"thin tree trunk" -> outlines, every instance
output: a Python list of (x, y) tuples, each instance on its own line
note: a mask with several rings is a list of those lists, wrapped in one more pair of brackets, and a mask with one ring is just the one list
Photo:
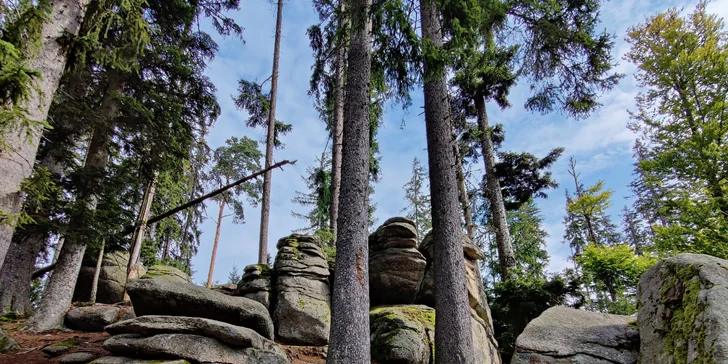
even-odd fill
[[(273, 162), (273, 155), (275, 135), (276, 111), (280, 49), (283, 8), (284, 0), (278, 0), (278, 5), (276, 27), (271, 87), (270, 103), (266, 144), (266, 149), (265, 168), (271, 166)], [(268, 238), (268, 232), (270, 212), (272, 173), (269, 171), (264, 174), (263, 193), (261, 211), (260, 240), (259, 247), (258, 264), (266, 264), (267, 260)]]
[(501, 272), (501, 279), (504, 281), (509, 279), (511, 269), (516, 266), (516, 260), (514, 251), (511, 244), (506, 211), (502, 194), (502, 191), (495, 168), (496, 164), (495, 152), (490, 132), (485, 102), (482, 97), (476, 97), (475, 101), (477, 112), (478, 125), (481, 136), (481, 145), (486, 175), (486, 196), (490, 202), (492, 215), (494, 224)]
[[(342, 152), (344, 109), (345, 68), (346, 46), (344, 41), (340, 41), (338, 44), (335, 75), (336, 75), (336, 84), (334, 104), (334, 112), (332, 154), (331, 191), (330, 214), (330, 228), (335, 242), (337, 235), (337, 220), (339, 213), (340, 185), (341, 184)], [(345, 1), (341, 1), (339, 5), (340, 7), (340, 17), (339, 22), (340, 32), (344, 32), (348, 25), (345, 19)]]
[(56, 243), (55, 247), (54, 248), (54, 254), (51, 265), (52, 264), (56, 264), (60, 255), (60, 253), (64, 244), (65, 240), (65, 236), (60, 236)]
[[(89, 0), (55, 0), (51, 2), (52, 8), (47, 21), (43, 24), (39, 38), (42, 44), (35, 57), (30, 59), (27, 66), (41, 73), (41, 77), (37, 78), (30, 89), (30, 96), (18, 106), (26, 110), (28, 119), (38, 121), (46, 120), (51, 103), (66, 64), (66, 56), (67, 48), (62, 45), (61, 38), (78, 33)], [(21, 182), (31, 175), (43, 127), (37, 124), (27, 126), (20, 124), (0, 130), (0, 139), (4, 143), (0, 150), (0, 215), (6, 214), (13, 215), (21, 213), (22, 201)], [(11, 218), (0, 222), (0, 268), (3, 263), (11, 242), (16, 220)]]
[(91, 290), (89, 300), (89, 302), (95, 303), (96, 301), (98, 287), (98, 283), (102, 266), (103, 259), (104, 255), (105, 245), (105, 238), (102, 242), (97, 258), (96, 266), (94, 271), (94, 275), (92, 281)]
[(469, 199), (467, 191), (460, 152), (457, 143), (455, 143), (456, 174), (458, 191), (458, 199), (461, 205), (465, 223), (467, 234), (471, 241), (474, 241), (474, 231), (475, 227), (473, 222)]
[(372, 23), (369, 14), (372, 0), (355, 0), (350, 2), (351, 10), (352, 32), (348, 60), (344, 126), (344, 133), (346, 137), (342, 142), (342, 175), (340, 200), (347, 202), (341, 205), (337, 223), (338, 236), (336, 241), (337, 257), (332, 302), (332, 316), (330, 334), (330, 347), (327, 364), (370, 364), (369, 290), (368, 255), (369, 172), (370, 152), (370, 87), (371, 65), (371, 39)]
[[(435, 363), (458, 363), (470, 364), (474, 363), (474, 355), (469, 302), (466, 289), (465, 269), (456, 176), (455, 141), (452, 136), (452, 130), (447, 85), (443, 69), (435, 69), (426, 57), (423, 65), (425, 74), (424, 99), (431, 197), (433, 236), (435, 243), (435, 255), (434, 266), (436, 299)], [(425, 42), (429, 41), (432, 47), (441, 50), (443, 43), (439, 12), (435, 0), (420, 0), (422, 37)]]
[(225, 203), (224, 199), (219, 202), (219, 211), (218, 218), (212, 253), (211, 259), (206, 286), (211, 289), (216, 258), (216, 254), (218, 246), (221, 229), (222, 220), (224, 211)]
[[(150, 214), (153, 201), (155, 194), (158, 177), (158, 172), (155, 171), (151, 181), (147, 184), (142, 201), (138, 218), (137, 219), (137, 227), (132, 238), (132, 245), (130, 251), (130, 259), (127, 266), (127, 283), (131, 280), (139, 277), (139, 261), (147, 224)], [(125, 288), (123, 298), (125, 302), (131, 301)]]
[[(23, 331), (40, 332), (61, 327), (65, 312), (70, 305), (86, 248), (85, 240), (67, 237), (63, 245), (57, 264), (45, 290), (43, 298), (36, 311), (25, 323)], [(94, 211), (98, 202), (97, 194), (108, 160), (113, 129), (109, 120), (117, 114), (117, 105), (113, 98), (113, 93), (121, 91), (121, 84), (117, 74), (110, 72), (107, 90), (104, 96), (99, 113), (101, 118), (95, 127), (86, 158), (83, 174), (87, 175), (85, 194), (78, 199), (85, 201), (87, 209)], [(72, 219), (69, 226), (79, 226), (85, 222)]]
[[(582, 214), (585, 220), (587, 227), (588, 239), (595, 244), (599, 245), (594, 230), (591, 217), (589, 214)], [(577, 199), (582, 197), (582, 193), (580, 185), (578, 181), (578, 176), (575, 170), (575, 162), (570, 158), (570, 166), (571, 170), (570, 173), (574, 180), (577, 195)]]

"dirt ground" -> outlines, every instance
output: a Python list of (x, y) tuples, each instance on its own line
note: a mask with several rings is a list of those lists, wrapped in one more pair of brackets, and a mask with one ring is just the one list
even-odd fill
[[(98, 356), (111, 355), (101, 347), (103, 342), (110, 336), (106, 333), (90, 333), (75, 331), (53, 331), (37, 334), (20, 332), (19, 329), (22, 325), (22, 320), (0, 321), (0, 328), (17, 342), (21, 348), (17, 353), (10, 355), (0, 355), (0, 364), (16, 364), (59, 363), (59, 358), (65, 354), (77, 352), (97, 352)], [(325, 364), (325, 358), (323, 347), (315, 347), (280, 345), (286, 352), (292, 364)], [(41, 350), (45, 346), (74, 339), (78, 344), (56, 358), (47, 358)]]

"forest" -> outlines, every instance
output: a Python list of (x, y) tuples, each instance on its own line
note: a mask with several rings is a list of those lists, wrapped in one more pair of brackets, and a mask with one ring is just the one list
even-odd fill
[(563, 0), (0, 0), (0, 316), (22, 320), (22, 332), (38, 333), (62, 328), (67, 310), (79, 300), (78, 286), (85, 271), (93, 282), (85, 301), (94, 304), (105, 255), (127, 253), (121, 286), (124, 303), (131, 301), (124, 285), (143, 276), (151, 266), (171, 266), (205, 288), (239, 284), (249, 265), (276, 266), (283, 236), (294, 233), (314, 236), (331, 270), (330, 333), (326, 363), (370, 363), (370, 263), (372, 239), (383, 221), (398, 215), (413, 221), (418, 243), (432, 236), (436, 310), (433, 360), (442, 363), (475, 363), (462, 245), (463, 236), (485, 253), (478, 264), (499, 355), (507, 363), (516, 351), (516, 339), (531, 321), (553, 306), (628, 316), (639, 311), (639, 278), (660, 260), (691, 252), (728, 260), (728, 37), (723, 18), (728, 12), (724, 2), (638, 4), (629, 1)]

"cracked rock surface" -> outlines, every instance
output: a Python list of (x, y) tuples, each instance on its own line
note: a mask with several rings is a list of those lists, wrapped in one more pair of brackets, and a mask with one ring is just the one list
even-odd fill
[(636, 364), (639, 356), (639, 333), (634, 323), (634, 317), (591, 312), (558, 306), (547, 310), (537, 318), (529, 323), (525, 330), (517, 339), (515, 352), (511, 364), (530, 364), (534, 363), (549, 364)]

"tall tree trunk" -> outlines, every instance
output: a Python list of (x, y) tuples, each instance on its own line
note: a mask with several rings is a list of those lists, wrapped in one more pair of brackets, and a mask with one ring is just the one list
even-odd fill
[(456, 175), (458, 191), (458, 199), (461, 205), (465, 223), (467, 234), (471, 241), (475, 241), (474, 236), (474, 231), (475, 227), (473, 222), (469, 199), (466, 185), (462, 162), (458, 145), (455, 142)]
[(350, 2), (351, 10), (352, 31), (348, 59), (344, 128), (345, 139), (343, 141), (341, 195), (339, 200), (347, 202), (341, 205), (337, 223), (338, 236), (336, 241), (337, 255), (332, 303), (332, 315), (330, 335), (330, 347), (327, 364), (361, 364), (370, 363), (368, 244), (370, 133), (370, 87), (371, 65), (371, 39), (372, 23), (369, 14), (372, 0), (355, 0)]
[(481, 136), (481, 145), (486, 175), (486, 196), (490, 202), (495, 231), (499, 259), (499, 263), (501, 270), (501, 279), (504, 281), (509, 279), (511, 269), (516, 266), (516, 261), (515, 254), (510, 239), (509, 229), (507, 221), (507, 215), (502, 194), (502, 191), (495, 168), (496, 164), (495, 152), (489, 127), (485, 101), (482, 97), (476, 97), (475, 101), (477, 112), (478, 125)]
[[(130, 258), (127, 267), (127, 283), (131, 280), (139, 277), (139, 261), (144, 239), (147, 222), (149, 219), (152, 205), (155, 194), (158, 177), (158, 172), (155, 171), (151, 180), (146, 186), (139, 213), (136, 223), (136, 227), (132, 239), (132, 245), (130, 251)], [(125, 288), (123, 297), (125, 302), (131, 301)]]
[[(337, 43), (337, 52), (335, 76), (336, 76), (336, 84), (334, 104), (334, 116), (333, 129), (331, 187), (330, 216), (330, 228), (335, 242), (337, 235), (337, 220), (339, 212), (340, 186), (341, 182), (342, 150), (344, 114), (344, 106), (345, 68), (346, 46), (344, 40)], [(345, 1), (340, 1), (340, 16), (339, 23), (340, 31), (342, 32), (349, 26), (345, 20)]]
[(89, 297), (89, 302), (95, 303), (97, 295), (98, 287), (98, 283), (102, 266), (104, 254), (105, 246), (105, 238), (102, 242), (97, 258), (94, 274), (92, 281), (90, 294)]
[[(426, 57), (423, 65), (425, 74), (424, 99), (431, 196), (433, 235), (436, 253), (434, 262), (436, 311), (435, 350), (437, 363), (474, 363), (474, 354), (471, 327), (470, 308), (466, 288), (465, 269), (456, 176), (455, 141), (452, 136), (452, 122), (444, 69), (436, 69)], [(420, 0), (422, 37), (425, 42), (429, 41), (433, 48), (441, 50), (443, 46), (442, 32), (438, 8), (434, 0)]]
[[(30, 120), (39, 121), (46, 120), (51, 103), (66, 64), (66, 56), (67, 48), (62, 45), (61, 38), (70, 34), (77, 35), (85, 13), (88, 0), (53, 0), (51, 4), (52, 8), (47, 21), (43, 24), (39, 40), (43, 43), (35, 56), (28, 61), (29, 68), (39, 71), (41, 75), (30, 89), (30, 96), (19, 106), (27, 110), (27, 116)], [(37, 124), (30, 126), (17, 125), (0, 130), (0, 139), (4, 144), (0, 149), (0, 215), (5, 214), (15, 215), (21, 212), (22, 202), (22, 194), (20, 190), (22, 181), (31, 175), (43, 127)], [(11, 242), (15, 224), (14, 219), (0, 222), (0, 268), (3, 263)]]
[[(39, 306), (32, 316), (26, 321), (23, 331), (40, 332), (61, 327), (65, 312), (70, 305), (86, 248), (85, 240), (68, 236), (64, 243), (57, 264), (45, 290), (43, 298)], [(117, 113), (117, 105), (113, 98), (113, 94), (122, 90), (119, 75), (109, 71), (107, 91), (104, 96), (99, 113), (100, 119), (94, 129), (84, 166), (84, 173), (87, 177), (84, 195), (79, 196), (79, 200), (85, 201), (87, 210), (95, 210), (98, 200), (97, 192), (107, 165), (113, 129), (110, 121)], [(78, 226), (86, 222), (71, 219), (69, 226)]]
[(206, 286), (209, 288), (212, 286), (212, 282), (216, 258), (216, 254), (218, 246), (223, 216), (225, 204), (224, 198), (219, 204), (220, 209), (219, 210), (218, 218), (216, 230), (212, 252), (211, 259)]
[[(283, 8), (284, 0), (278, 0), (277, 16), (275, 38), (271, 87), (270, 103), (266, 144), (266, 150), (265, 167), (268, 168), (273, 164), (273, 155), (275, 135), (276, 111), (280, 49)], [(263, 193), (262, 199), (259, 247), (258, 264), (267, 264), (268, 234), (270, 211), (272, 172), (269, 171), (264, 174)]]
[(7, 254), (5, 263), (0, 270), (0, 314), (12, 312), (22, 316), (32, 313), (32, 309), (30, 298), (32, 275), (36, 268), (35, 263), (39, 252), (44, 248), (47, 241), (48, 235), (44, 233), (33, 233), (18, 242), (14, 239)]

